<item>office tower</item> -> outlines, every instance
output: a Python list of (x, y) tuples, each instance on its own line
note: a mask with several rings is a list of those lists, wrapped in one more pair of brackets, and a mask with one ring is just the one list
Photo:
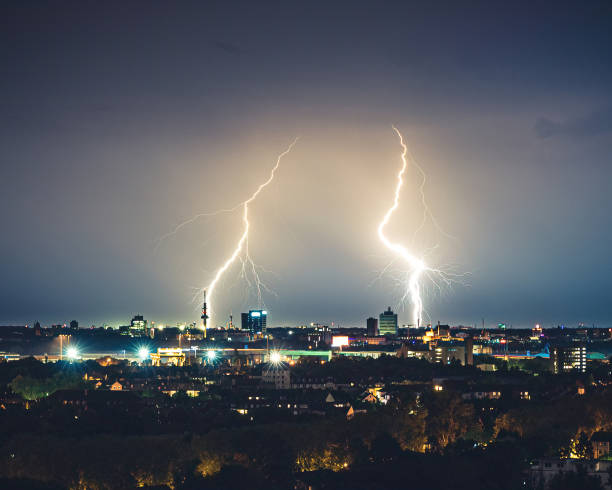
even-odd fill
[(366, 335), (369, 337), (374, 337), (378, 335), (378, 320), (375, 318), (371, 317), (366, 319)]
[(131, 336), (146, 336), (147, 332), (147, 322), (142, 315), (137, 315), (132, 318), (130, 325), (129, 330)]
[(242, 327), (243, 330), (247, 330), (253, 335), (266, 333), (267, 319), (267, 310), (249, 310), (249, 313), (241, 313)]
[(380, 335), (398, 335), (398, 322), (397, 315), (392, 311), (390, 305), (387, 310), (379, 315), (379, 331)]

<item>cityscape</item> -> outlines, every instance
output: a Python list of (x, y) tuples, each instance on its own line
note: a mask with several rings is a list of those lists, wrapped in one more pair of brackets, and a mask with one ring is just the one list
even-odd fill
[[(569, 327), (514, 329), (502, 324), (478, 328), (438, 324), (419, 327), (399, 326), (397, 313), (389, 306), (354, 328), (315, 324), (273, 328), (273, 312), (256, 308), (240, 314), (240, 324), (204, 329), (204, 320), (189, 325), (159, 326), (138, 313), (126, 326), (81, 328), (76, 320), (61, 325), (2, 326), (0, 373), (6, 386), (0, 399), (2, 429), (13, 455), (1, 464), (0, 469), (22, 488), (40, 488), (32, 482), (46, 482), (44, 488), (233, 488), (249, 476), (255, 484), (284, 488), (322, 488), (349, 485), (358, 488), (393, 488), (428, 477), (435, 489), (452, 484), (464, 489), (474, 485), (474, 474), (428, 474), (440, 463), (459, 469), (474, 463), (481, 478), (493, 478), (499, 469), (478, 467), (491, 458), (508, 471), (508, 488), (571, 488), (553, 486), (574, 474), (576, 480), (607, 488), (612, 467), (610, 403), (612, 328)], [(113, 473), (101, 470), (99, 458), (83, 459), (82, 454), (113, 454), (119, 450), (141, 455), (115, 464)], [(44, 440), (59, 446), (63, 463), (80, 469), (78, 483), (71, 471), (58, 475)]]
[(302, 3), (269, 1), (6, 2), (3, 6), (0, 149), (0, 252), (0, 490), (244, 490), (415, 489), (438, 490), (612, 490), (612, 197), (612, 8), (608, 2), (367, 2), (362, 0)]

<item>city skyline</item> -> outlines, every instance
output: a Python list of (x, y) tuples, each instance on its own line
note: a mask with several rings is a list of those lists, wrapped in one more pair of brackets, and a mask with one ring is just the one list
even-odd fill
[(0, 337), (0, 490), (185, 490), (385, 490), (405, 488), (436, 490), (612, 490), (612, 193), (612, 3), (596, 0), (583, 2), (482, 0), (337, 1), (219, 0), (64, 0), (51, 2), (12, 1), (0, 4)]
[[(180, 10), (153, 3), (146, 6), (88, 5), (68, 1), (67, 7), (3, 5), (3, 17), (10, 20), (2, 52), (9, 61), (2, 80), (3, 129), (1, 134), (3, 240), (1, 246), (0, 323), (64, 323), (76, 317), (82, 326), (126, 323), (136, 312), (168, 324), (197, 321), (201, 304), (191, 302), (195, 291), (209, 282), (240, 234), (240, 213), (200, 219), (156, 247), (159, 238), (195, 214), (239, 205), (264, 181), (279, 152), (299, 135), (299, 143), (283, 161), (278, 176), (252, 206), (251, 250), (271, 290), (260, 305), (235, 268), (226, 274), (216, 293), (218, 318), (266, 306), (273, 326), (316, 322), (355, 326), (391, 306), (402, 324), (410, 323), (410, 303), (402, 305), (393, 275), (376, 280), (392, 256), (382, 247), (375, 230), (391, 202), (401, 152), (391, 125), (401, 129), (411, 154), (427, 174), (426, 194), (433, 214), (448, 238), (429, 224), (415, 245), (420, 252), (433, 250), (430, 263), (470, 274), (466, 282), (438, 292), (430, 287), (425, 298), (426, 321), (470, 325), (505, 323), (517, 327), (568, 325), (612, 326), (612, 265), (608, 255), (612, 232), (607, 225), (612, 204), (607, 188), (612, 176), (610, 163), (612, 60), (603, 46), (610, 43), (609, 17), (603, 4), (594, 3), (576, 12), (525, 3), (500, 8), (481, 1), (471, 6), (444, 5), (438, 12), (418, 3), (371, 11), (367, 2), (336, 2), (324, 10), (240, 3), (236, 6), (189, 4)], [(386, 232), (395, 240), (409, 239), (419, 220), (417, 177), (407, 180), (402, 204)]]

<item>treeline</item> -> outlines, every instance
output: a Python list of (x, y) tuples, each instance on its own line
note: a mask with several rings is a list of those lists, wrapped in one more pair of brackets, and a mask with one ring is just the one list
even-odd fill
[[(389, 488), (467, 489), (480, 488), (507, 490), (531, 487), (526, 472), (531, 459), (547, 456), (589, 456), (589, 439), (596, 430), (612, 430), (612, 393), (603, 387), (578, 397), (574, 390), (552, 401), (524, 400), (508, 405), (500, 401), (467, 402), (450, 390), (438, 392), (427, 389), (418, 396), (409, 385), (390, 385), (386, 388), (395, 395), (388, 405), (375, 405), (347, 420), (344, 409), (336, 416), (295, 418), (286, 422), (268, 422), (271, 412), (265, 417), (255, 409), (244, 415), (216, 409), (217, 397), (209, 396), (194, 400), (179, 396), (170, 400), (172, 409), (164, 411), (156, 399), (135, 417), (119, 406), (91, 415), (87, 426), (73, 416), (68, 407), (50, 411), (45, 417), (34, 409), (20, 412), (19, 418), (11, 419), (10, 410), (0, 411), (0, 425), (3, 429), (0, 441), (0, 482), (3, 489), (18, 481), (21, 489), (31, 485), (88, 490), (150, 487), (179, 489), (234, 488), (266, 489)], [(332, 366), (342, 378), (352, 368), (360, 376), (418, 379), (454, 372), (469, 373), (474, 369), (459, 366), (439, 367), (423, 361), (392, 358), (373, 360), (339, 359), (327, 364), (303, 363), (297, 367), (305, 372), (323, 373)], [(50, 380), (62, 376), (80, 376), (82, 367), (24, 363), (26, 370), (7, 372), (15, 367), (0, 367), (0, 373), (11, 385), (18, 376)], [(585, 475), (572, 475), (566, 479), (581, 478), (583, 488), (600, 488)], [(186, 430), (182, 421), (191, 419), (204, 430)], [(170, 433), (153, 435), (149, 423), (160, 425)], [(571, 488), (558, 481), (555, 488)], [(142, 427), (142, 434), (135, 435), (134, 428)], [(547, 378), (536, 376), (538, 384)]]
[(203, 485), (225, 478), (231, 479), (241, 472), (251, 473), (254, 482), (260, 481), (267, 488), (288, 488), (294, 486), (306, 473), (348, 471), (371, 465), (383, 465), (428, 449), (440, 454), (444, 449), (456, 445), (468, 432), (481, 433), (477, 415), (470, 404), (463, 403), (457, 395), (445, 393), (437, 394), (431, 393), (418, 400), (412, 399), (365, 414), (359, 414), (349, 421), (344, 418), (324, 418), (305, 423), (279, 423), (213, 430), (204, 435), (129, 436), (101, 435), (78, 437), (47, 436), (30, 434), (15, 435), (3, 442), (0, 454), (0, 477), (14, 479), (27, 478), (69, 488), (114, 489), (162, 485), (173, 488), (189, 488), (197, 483), (199, 488), (210, 488)]
[(448, 365), (432, 363), (424, 359), (411, 358), (407, 359), (399, 358), (393, 354), (384, 355), (377, 359), (371, 358), (350, 357), (342, 356), (334, 358), (328, 362), (321, 364), (318, 359), (304, 358), (292, 369), (292, 375), (299, 377), (323, 378), (330, 377), (339, 383), (383, 381), (387, 382), (400, 381), (407, 379), (418, 381), (428, 381), (437, 376), (466, 376), (478, 378), (488, 375), (472, 366), (462, 366), (459, 362)]
[(494, 437), (513, 438), (527, 449), (532, 457), (555, 456), (590, 457), (590, 447), (589, 440), (596, 431), (612, 431), (612, 391), (605, 390), (598, 392), (592, 392), (583, 396), (568, 396), (552, 401), (544, 401), (536, 404), (528, 403), (499, 415), (494, 424)]

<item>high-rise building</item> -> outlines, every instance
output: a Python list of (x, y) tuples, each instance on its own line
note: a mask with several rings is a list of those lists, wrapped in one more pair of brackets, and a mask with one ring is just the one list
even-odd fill
[(392, 311), (390, 305), (387, 310), (379, 315), (379, 331), (380, 335), (398, 335), (398, 322), (397, 315)]
[(243, 330), (248, 330), (251, 335), (262, 334), (266, 334), (267, 318), (267, 310), (249, 310), (249, 313), (241, 313), (242, 327)]
[(374, 337), (378, 335), (378, 320), (375, 318), (371, 317), (366, 319), (366, 335), (369, 337)]
[(551, 369), (555, 374), (571, 372), (586, 372), (586, 346), (583, 344), (571, 344), (567, 345), (562, 345), (551, 347), (550, 354)]
[(147, 336), (147, 322), (142, 315), (137, 315), (132, 318), (130, 325), (129, 330), (131, 336)]

